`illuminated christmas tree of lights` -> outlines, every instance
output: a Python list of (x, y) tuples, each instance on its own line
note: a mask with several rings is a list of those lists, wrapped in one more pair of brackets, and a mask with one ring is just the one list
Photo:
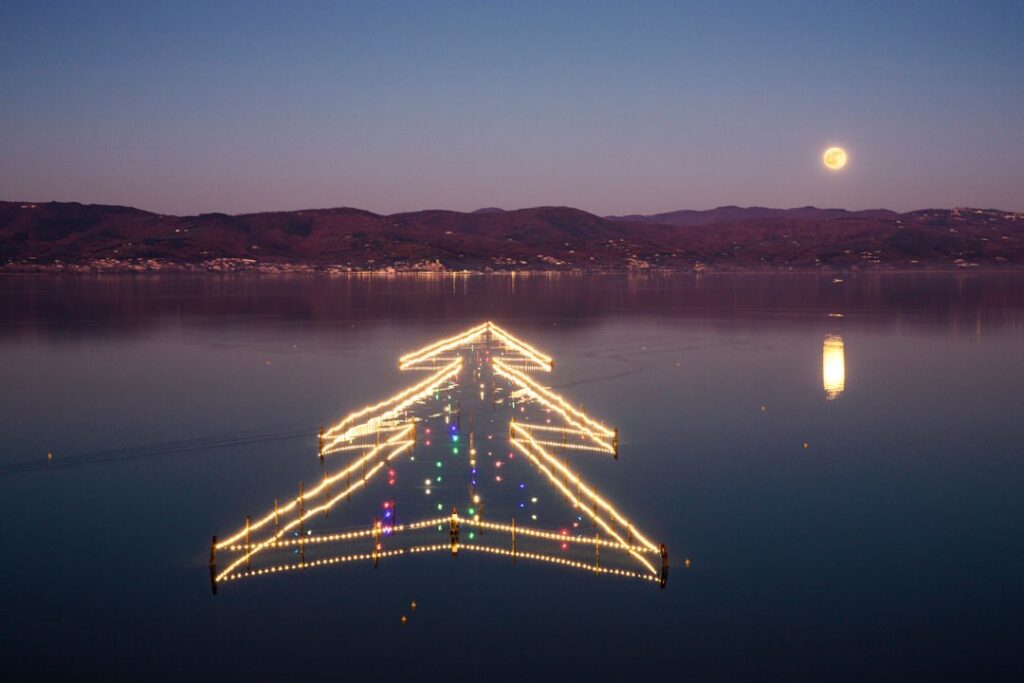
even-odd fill
[[(240, 530), (211, 543), (210, 568), (213, 591), (223, 582), (352, 562), (380, 563), (398, 556), (431, 553), (498, 555), (513, 561), (541, 562), (593, 573), (635, 578), (666, 586), (669, 559), (664, 545), (654, 543), (570, 467), (569, 456), (618, 458), (618, 433), (535, 380), (532, 373), (553, 371), (553, 359), (489, 321), (400, 357), (399, 370), (423, 373), (427, 376), (386, 399), (359, 409), (319, 434), (317, 455), (323, 474), (318, 481), (297, 483), (294, 496), (258, 517), (248, 517)], [(360, 520), (361, 524), (342, 526), (343, 519)]]

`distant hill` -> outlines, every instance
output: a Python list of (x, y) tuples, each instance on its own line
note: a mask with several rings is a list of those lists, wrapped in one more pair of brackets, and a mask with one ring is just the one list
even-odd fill
[(998, 267), (1024, 267), (1024, 214), (978, 209), (926, 210), (900, 214), (886, 210), (854, 211), (808, 207), (793, 209), (723, 207), (707, 211), (680, 211), (650, 216), (601, 217), (569, 207), (540, 207), (509, 211), (486, 209), (468, 213), (435, 210), (386, 215), (350, 208), (231, 215), (216, 213), (188, 216), (162, 215), (127, 207), (65, 203), (0, 202), (0, 270), (259, 270), (552, 270), (575, 269), (614, 270), (655, 268), (728, 270)]
[(882, 209), (851, 211), (840, 209), (821, 209), (811, 206), (789, 209), (779, 209), (760, 207), (742, 207), (731, 205), (708, 210), (682, 210), (650, 215), (608, 216), (610, 220), (655, 223), (680, 226), (705, 225), (728, 222), (739, 222), (753, 220), (787, 218), (791, 219), (824, 220), (856, 218), (885, 219), (897, 216), (896, 212)]

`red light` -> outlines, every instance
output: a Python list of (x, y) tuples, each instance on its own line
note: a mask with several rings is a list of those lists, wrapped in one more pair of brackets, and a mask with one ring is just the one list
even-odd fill
[(568, 543), (563, 542), (561, 545), (562, 550), (567, 550), (568, 548)]

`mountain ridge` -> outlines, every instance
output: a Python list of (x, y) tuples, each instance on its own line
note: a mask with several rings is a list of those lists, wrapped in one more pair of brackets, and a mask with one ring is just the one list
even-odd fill
[(880, 209), (861, 210), (724, 206), (708, 210), (683, 210), (658, 214), (602, 217), (568, 206), (548, 206), (511, 210), (487, 208), (471, 212), (431, 210), (384, 214), (348, 207), (236, 214), (210, 213), (188, 216), (159, 214), (132, 207), (71, 202), (0, 202), (0, 270), (396, 270), (620, 270), (651, 269), (692, 270), (838, 270), (896, 268), (1024, 267), (1024, 213), (969, 208), (929, 209), (901, 213)]

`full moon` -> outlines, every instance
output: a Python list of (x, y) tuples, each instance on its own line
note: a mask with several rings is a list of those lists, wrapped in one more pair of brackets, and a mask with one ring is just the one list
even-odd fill
[(826, 167), (833, 170), (838, 170), (844, 167), (847, 162), (847, 155), (844, 149), (837, 147), (831, 147), (824, 152), (823, 157), (823, 161)]

